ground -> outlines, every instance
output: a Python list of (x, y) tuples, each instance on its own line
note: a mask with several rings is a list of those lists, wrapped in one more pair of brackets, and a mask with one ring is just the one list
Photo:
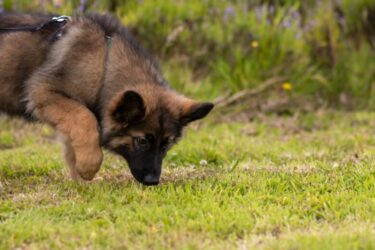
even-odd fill
[(101, 248), (105, 247), (139, 249), (164, 249), (168, 248), (197, 249), (375, 249), (375, 112), (357, 112), (320, 111), (315, 113), (298, 113), (286, 116), (260, 115), (249, 121), (218, 122), (209, 119), (195, 125), (187, 131), (183, 139), (169, 154), (165, 162), (161, 185), (147, 188), (135, 182), (123, 160), (106, 152), (105, 161), (97, 179), (92, 184), (78, 184), (69, 180), (53, 131), (43, 124), (27, 124), (20, 120), (0, 116), (0, 249), (19, 248), (29, 249), (70, 248)]

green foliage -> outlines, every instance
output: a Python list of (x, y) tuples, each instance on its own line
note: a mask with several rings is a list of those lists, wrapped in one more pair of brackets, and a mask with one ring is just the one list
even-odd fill
[(167, 76), (171, 76), (171, 84), (186, 93), (204, 98), (213, 98), (228, 92), (233, 93), (246, 88), (254, 88), (269, 78), (283, 76), (293, 85), (293, 93), (318, 96), (329, 104), (339, 104), (340, 96), (344, 95), (350, 98), (352, 105), (358, 108), (374, 108), (375, 92), (375, 32), (373, 22), (375, 14), (375, 2), (370, 0), (314, 1), (290, 0), (281, 1), (265, 0), (239, 1), (194, 0), (190, 1), (160, 0), (64, 1), (61, 7), (46, 1), (15, 1), (7, 0), (3, 2), (6, 9), (29, 10), (42, 10), (69, 14), (82, 11), (114, 11), (131, 30), (146, 48), (161, 59)]

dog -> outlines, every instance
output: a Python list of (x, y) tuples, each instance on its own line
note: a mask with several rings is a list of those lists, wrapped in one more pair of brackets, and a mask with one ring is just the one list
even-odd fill
[(181, 137), (183, 128), (190, 123), (206, 116), (215, 106), (209, 102), (198, 102), (183, 96), (172, 89), (164, 79), (157, 63), (135, 40), (117, 19), (108, 15), (90, 14), (69, 18), (52, 16), (2, 13), (0, 17), (0, 111), (8, 114), (41, 121), (49, 124), (63, 137), (64, 154), (71, 176), (74, 180), (88, 181), (92, 180), (100, 168), (103, 158), (102, 147), (124, 157), (135, 179), (145, 185), (155, 185), (159, 183), (162, 167), (162, 161), (168, 151)]

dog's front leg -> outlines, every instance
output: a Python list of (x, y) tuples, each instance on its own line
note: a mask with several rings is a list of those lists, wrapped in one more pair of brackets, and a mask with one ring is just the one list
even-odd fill
[(74, 180), (80, 181), (83, 180), (83, 179), (76, 169), (76, 157), (74, 149), (72, 146), (71, 141), (70, 139), (62, 134), (60, 134), (61, 140), (62, 138), (63, 148), (63, 155), (67, 164), (69, 168), (71, 178)]
[(103, 156), (100, 144), (100, 139), (97, 120), (91, 111), (78, 102), (68, 97), (64, 94), (58, 91), (52, 90), (50, 85), (45, 85), (39, 84), (34, 86), (30, 92), (28, 108), (32, 110), (34, 115), (40, 119), (49, 123), (63, 136), (65, 147), (65, 158), (70, 168), (71, 175), (73, 179), (77, 179), (92, 180), (100, 168), (102, 162)]

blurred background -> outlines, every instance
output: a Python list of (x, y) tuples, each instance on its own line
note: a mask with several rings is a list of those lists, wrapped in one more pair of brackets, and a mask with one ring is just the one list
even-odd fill
[(249, 110), (287, 112), (300, 109), (312, 110), (322, 107), (336, 108), (349, 110), (358, 109), (375, 109), (375, 0), (225, 0), (105, 0), (0, 0), (0, 11), (53, 13), (68, 15), (87, 12), (111, 13), (121, 19), (143, 46), (157, 58), (161, 65), (165, 75), (173, 87), (192, 97), (216, 101), (218, 107), (243, 111)]

